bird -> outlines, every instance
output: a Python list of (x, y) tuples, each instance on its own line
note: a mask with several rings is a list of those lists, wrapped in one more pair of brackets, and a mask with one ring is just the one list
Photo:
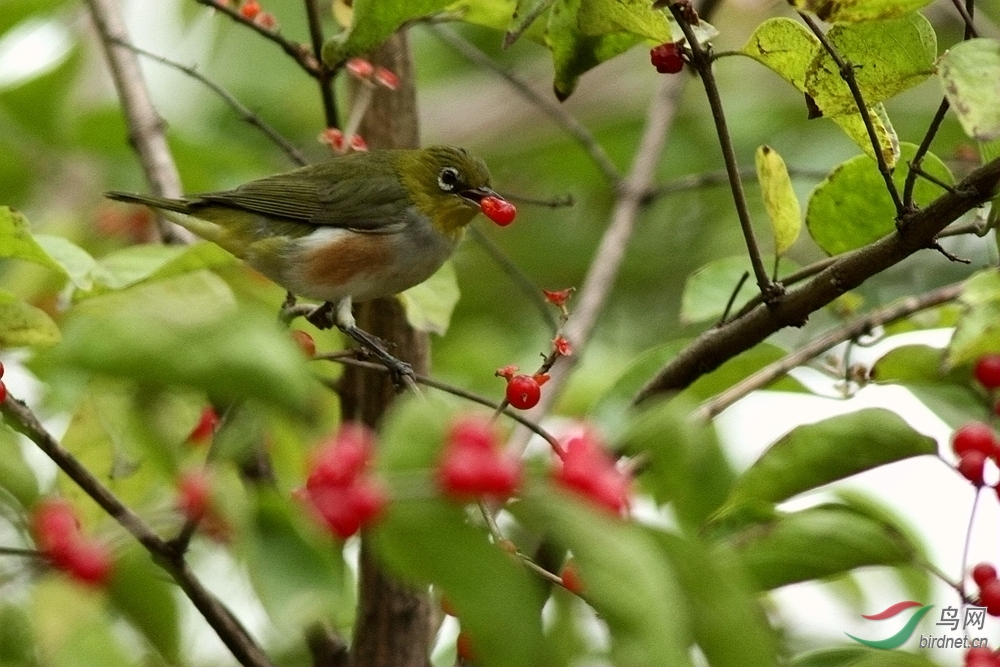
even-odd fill
[(307, 317), (319, 327), (336, 326), (371, 351), (396, 374), (413, 374), (409, 366), (388, 354), (375, 338), (358, 328), (351, 309), (354, 303), (392, 296), (421, 283), (435, 273), (452, 254), (472, 220), (481, 210), (502, 225), (513, 218), (514, 207), (492, 189), (490, 172), (484, 161), (461, 147), (439, 145), (418, 149), (387, 149), (351, 153), (240, 185), (234, 189), (173, 198), (116, 191), (104, 193), (109, 199), (146, 206), (200, 237), (215, 243), (294, 295), (324, 302)]

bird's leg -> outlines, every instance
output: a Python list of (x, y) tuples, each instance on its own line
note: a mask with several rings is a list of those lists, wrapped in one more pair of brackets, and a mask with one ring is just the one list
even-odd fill
[(305, 319), (318, 328), (322, 330), (331, 328), (335, 324), (333, 303), (325, 302), (317, 307), (305, 316)]
[[(352, 299), (348, 297), (341, 300), (337, 305), (336, 325), (343, 333), (351, 338), (379, 360), (391, 373), (396, 384), (400, 384), (407, 377), (411, 378), (411, 385), (414, 373), (410, 364), (402, 361), (389, 353), (385, 350), (384, 343), (374, 336), (357, 327), (352, 311)], [(329, 307), (328, 314), (332, 313), (333, 307), (329, 302), (319, 308)]]

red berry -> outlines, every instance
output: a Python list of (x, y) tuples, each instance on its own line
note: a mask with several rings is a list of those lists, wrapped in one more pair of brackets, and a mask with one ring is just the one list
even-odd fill
[(584, 587), (576, 568), (575, 562), (571, 558), (564, 566), (560, 574), (563, 586), (569, 591), (577, 595), (581, 594)]
[(997, 572), (993, 565), (984, 562), (976, 565), (972, 571), (972, 578), (981, 589), (986, 583), (997, 579)]
[(963, 661), (964, 667), (993, 667), (995, 663), (995, 656), (988, 648), (982, 647), (975, 647), (969, 649), (966, 653)]
[(988, 354), (983, 356), (976, 362), (974, 370), (975, 377), (982, 386), (989, 390), (1000, 388), (1000, 354)]
[(0, 404), (6, 399), (8, 393), (5, 384), (0, 380)]
[(653, 48), (650, 52), (650, 58), (652, 65), (656, 68), (659, 73), (668, 73), (673, 74), (681, 71), (684, 66), (684, 61), (679, 44), (672, 42), (667, 42)]
[(535, 378), (522, 374), (512, 376), (507, 385), (506, 392), (506, 398), (512, 407), (523, 410), (529, 409), (535, 406), (539, 401), (541, 392), (539, 383)]
[(957, 466), (958, 472), (974, 485), (978, 487), (983, 485), (983, 478), (984, 466), (987, 456), (979, 451), (973, 450), (967, 452), (962, 455)]
[(111, 571), (112, 565), (111, 554), (103, 544), (92, 541), (81, 540), (74, 543), (65, 565), (65, 570), (75, 579), (83, 583), (96, 586), (103, 584), (107, 579)]
[(193, 521), (199, 520), (204, 517), (209, 508), (211, 500), (211, 482), (210, 477), (204, 470), (199, 471), (190, 471), (183, 474), (180, 478), (178, 484), (178, 506), (187, 519)]
[(343, 147), (344, 136), (342, 131), (336, 128), (327, 128), (319, 134), (318, 141), (329, 146), (335, 150), (340, 151)]
[(516, 215), (516, 208), (509, 202), (499, 197), (492, 196), (482, 197), (480, 204), (480, 209), (483, 214), (499, 226), (507, 226), (513, 221)]
[(296, 345), (297, 345), (307, 357), (312, 358), (316, 352), (316, 345), (314, 340), (310, 334), (300, 330), (294, 330), (290, 333)]
[(351, 150), (359, 152), (364, 152), (369, 150), (368, 146), (366, 142), (362, 136), (356, 134), (351, 136), (349, 144)]
[(381, 66), (376, 66), (374, 72), (374, 78), (376, 82), (390, 90), (396, 90), (399, 84), (399, 80), (396, 74), (386, 68)]
[(346, 486), (356, 480), (368, 465), (374, 453), (375, 445), (375, 434), (367, 427), (362, 424), (349, 422), (342, 425), (336, 436), (328, 440), (320, 447), (315, 456), (312, 470), (307, 481), (307, 488), (311, 491), (315, 488), (325, 486)]
[(74, 509), (66, 500), (58, 498), (48, 498), (40, 501), (33, 509), (31, 520), (31, 530), (39, 551), (59, 567), (64, 567), (74, 546), (80, 539), (79, 531), (80, 525)]
[(366, 79), (370, 77), (374, 71), (374, 67), (370, 62), (363, 58), (351, 58), (345, 65), (346, 69), (355, 77), (361, 79)]
[(954, 432), (952, 439), (952, 449), (959, 458), (969, 451), (978, 451), (988, 456), (994, 455), (997, 447), (996, 439), (992, 430), (989, 426), (981, 422), (973, 422), (963, 426)]
[(251, 20), (255, 18), (261, 11), (261, 6), (257, 0), (248, 0), (240, 7), (240, 14), (245, 18)]
[(979, 597), (981, 604), (987, 608), (987, 613), (993, 616), (1000, 616), (1000, 579), (994, 579), (981, 587)]
[(266, 30), (272, 30), (276, 28), (277, 22), (273, 14), (269, 12), (261, 12), (254, 19), (255, 23)]
[(212, 405), (208, 405), (203, 408), (198, 423), (191, 432), (188, 437), (187, 442), (194, 444), (202, 444), (210, 440), (218, 426), (220, 420)]
[(585, 432), (568, 439), (560, 466), (553, 472), (556, 482), (618, 515), (625, 513), (629, 506), (629, 497), (631, 482), (630, 477), (616, 468), (614, 460), (605, 452), (592, 434)]
[(330, 532), (342, 539), (346, 539), (377, 518), (388, 503), (388, 497), (382, 487), (372, 480), (359, 477), (346, 486), (336, 486), (330, 485), (317, 487), (309, 490), (310, 500)]
[(468, 663), (475, 662), (478, 657), (473, 648), (470, 636), (465, 631), (461, 631), (456, 640), (456, 652), (461, 661)]
[(446, 495), (458, 500), (485, 495), (500, 498), (510, 497), (521, 482), (522, 473), (520, 461), (503, 456), (499, 441), (491, 423), (478, 417), (463, 418), (454, 424), (448, 433), (437, 472), (438, 485)]

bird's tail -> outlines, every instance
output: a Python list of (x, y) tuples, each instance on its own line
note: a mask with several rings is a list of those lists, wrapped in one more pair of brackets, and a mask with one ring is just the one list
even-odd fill
[(152, 208), (183, 213), (189, 213), (189, 202), (182, 199), (175, 199), (151, 195), (144, 195), (118, 191), (110, 191), (105, 193), (105, 196), (111, 199), (128, 203), (144, 205)]

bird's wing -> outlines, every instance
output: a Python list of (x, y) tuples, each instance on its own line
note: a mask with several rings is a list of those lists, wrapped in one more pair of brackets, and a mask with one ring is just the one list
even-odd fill
[(352, 163), (337, 169), (330, 169), (330, 163), (321, 163), (247, 183), (233, 190), (199, 195), (196, 201), (208, 206), (218, 205), (245, 210), (273, 218), (312, 225), (341, 227), (363, 232), (390, 232), (403, 225), (405, 211), (412, 205), (411, 199), (388, 165), (375, 165), (346, 156), (335, 160)]

